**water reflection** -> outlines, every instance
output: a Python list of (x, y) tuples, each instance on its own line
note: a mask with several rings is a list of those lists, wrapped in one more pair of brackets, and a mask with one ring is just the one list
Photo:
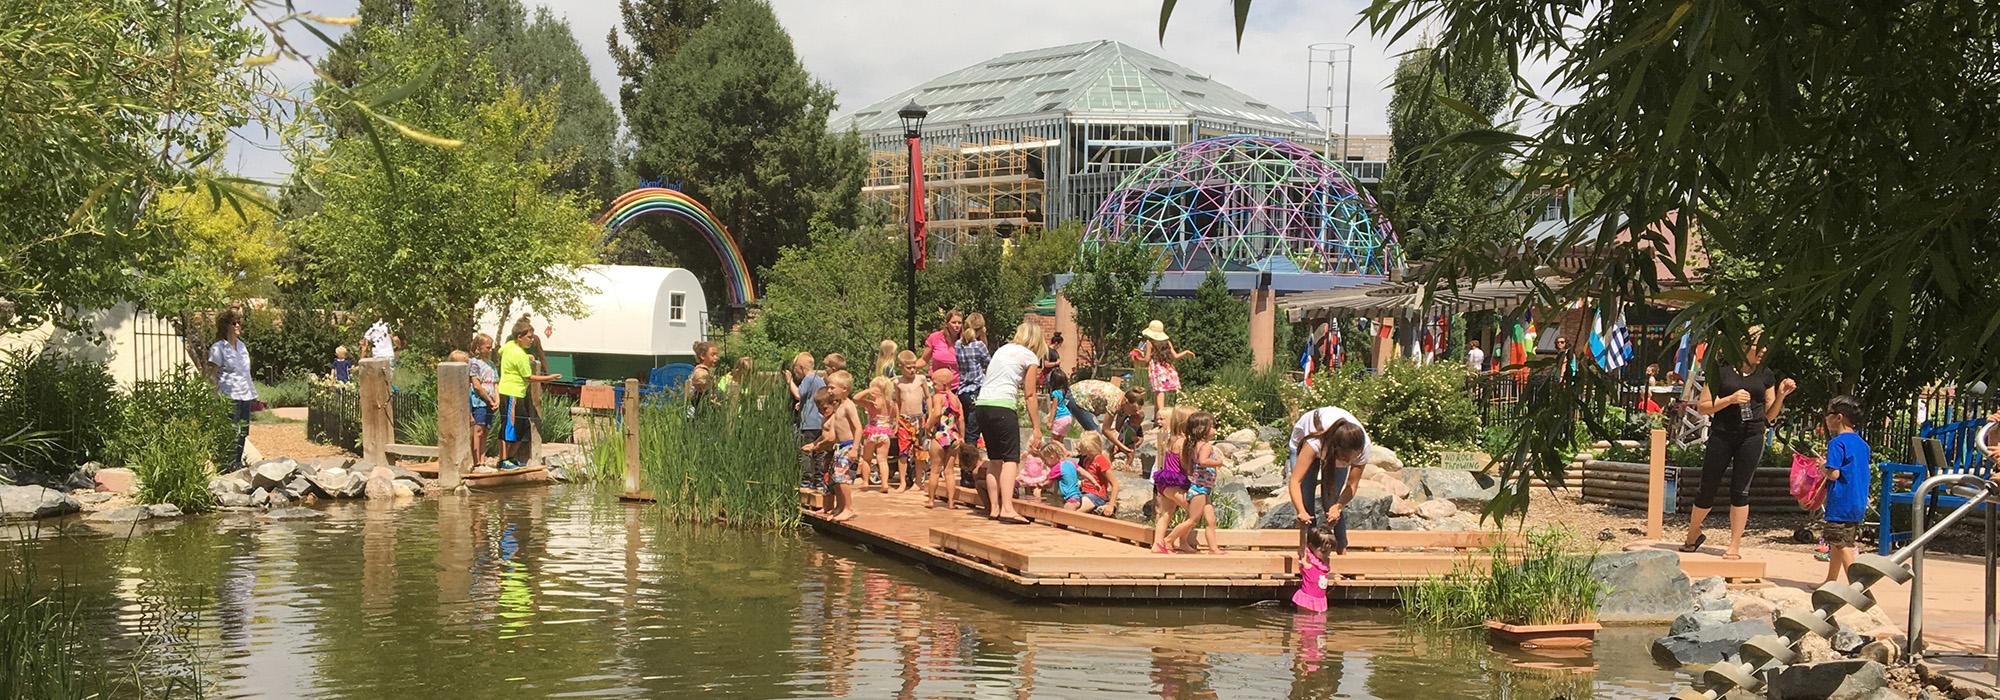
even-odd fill
[[(586, 489), (522, 490), (428, 501), (338, 504), (319, 521), (271, 523), (240, 515), (191, 519), (173, 528), (116, 532), (71, 528), (31, 542), (40, 576), (68, 581), (106, 634), (106, 662), (138, 665), (151, 678), (199, 682), (218, 697), (548, 697), (585, 696), (765, 698), (1507, 698), (1658, 697), (1671, 689), (1676, 675), (1653, 667), (1644, 648), (1657, 631), (1606, 629), (1594, 654), (1566, 657), (1494, 651), (1478, 633), (1416, 632), (1393, 609), (1338, 608), (1323, 616), (1273, 606), (1026, 606), (842, 542), (800, 534), (749, 534), (672, 525)], [(14, 566), (21, 551), (3, 546), (0, 561)], [(162, 634), (183, 644), (144, 645)]]

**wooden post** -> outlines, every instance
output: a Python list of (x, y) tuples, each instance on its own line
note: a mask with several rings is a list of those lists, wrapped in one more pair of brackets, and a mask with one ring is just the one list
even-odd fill
[(1664, 537), (1663, 529), (1666, 451), (1666, 431), (1662, 428), (1654, 428), (1650, 434), (1650, 453), (1648, 474), (1647, 523), (1647, 539), (1658, 540)]
[(1272, 366), (1274, 354), (1275, 318), (1275, 290), (1268, 288), (1261, 288), (1250, 291), (1250, 310), (1248, 338), (1252, 351), (1253, 368), (1260, 371), (1268, 369)]
[(530, 436), (528, 453), (522, 463), (523, 467), (539, 463), (542, 453), (541, 417), (543, 388), (541, 382), (528, 382), (528, 399), (533, 410), (534, 420), (529, 421), (529, 430)]
[(624, 480), (624, 491), (627, 496), (635, 497), (640, 495), (642, 490), (640, 452), (639, 411), (639, 380), (627, 378), (622, 405), (624, 450), (625, 461)]
[(437, 427), (439, 454), (438, 487), (447, 490), (455, 488), (460, 484), (462, 474), (469, 471), (472, 455), (471, 436), (469, 364), (456, 362), (444, 362), (437, 365)]
[[(1396, 357), (1397, 352), (1395, 328), (1395, 319), (1391, 317), (1382, 317), (1377, 320), (1378, 327), (1374, 329), (1372, 340), (1371, 367), (1378, 371), (1382, 370), (1386, 365), (1388, 361)], [(1389, 330), (1385, 339), (1381, 327), (1386, 326)]]
[[(1058, 292), (1055, 301), (1055, 332), (1063, 334), (1067, 345), (1059, 359), (1059, 365), (1066, 375), (1073, 375), (1084, 342), (1076, 324), (1074, 307), (1064, 294)], [(954, 343), (958, 339), (951, 339)]]
[(370, 357), (361, 360), (359, 370), (359, 397), (361, 416), (363, 462), (383, 466), (389, 465), (387, 447), (394, 439), (393, 428), (394, 424), (390, 380), (390, 361), (385, 358)]

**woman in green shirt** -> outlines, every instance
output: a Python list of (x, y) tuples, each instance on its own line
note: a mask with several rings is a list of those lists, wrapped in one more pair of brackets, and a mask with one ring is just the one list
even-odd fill
[(530, 317), (523, 315), (512, 327), (512, 337), (499, 351), (500, 378), (497, 388), (500, 400), (500, 436), (505, 443), (500, 469), (518, 469), (528, 457), (529, 446), (537, 410), (528, 397), (528, 383), (549, 381), (561, 378), (559, 374), (533, 374), (534, 362), (530, 348), (536, 347), (537, 339)]

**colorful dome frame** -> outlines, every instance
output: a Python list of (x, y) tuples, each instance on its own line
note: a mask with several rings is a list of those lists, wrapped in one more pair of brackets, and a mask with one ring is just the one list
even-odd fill
[(1402, 256), (1393, 229), (1373, 199), (1339, 165), (1304, 145), (1270, 136), (1232, 135), (1194, 141), (1151, 160), (1121, 180), (1088, 222), (1083, 239), (1085, 248), (1109, 241), (1136, 240), (1160, 250), (1168, 272), (1199, 272), (1220, 266), (1224, 271), (1295, 272), (1379, 276), (1401, 266)]

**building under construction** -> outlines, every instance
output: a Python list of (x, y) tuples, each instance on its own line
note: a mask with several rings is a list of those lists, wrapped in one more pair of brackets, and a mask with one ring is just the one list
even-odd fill
[[(1325, 146), (1323, 128), (1177, 64), (1115, 41), (1097, 41), (1006, 54), (947, 74), (888, 97), (832, 122), (833, 129), (858, 131), (873, 153), (862, 196), (872, 206), (887, 208), (898, 221), (907, 216), (908, 160), (898, 109), (914, 101), (929, 111), (922, 130), (929, 229), (942, 255), (971, 235), (982, 235), (1005, 221), (1029, 231), (1062, 221), (1086, 219), (1129, 171), (1187, 142), (1220, 135), (1249, 134), (1280, 137), (1319, 148)], [(1380, 174), (1380, 162), (1350, 163), (1360, 181), (1373, 182)]]

